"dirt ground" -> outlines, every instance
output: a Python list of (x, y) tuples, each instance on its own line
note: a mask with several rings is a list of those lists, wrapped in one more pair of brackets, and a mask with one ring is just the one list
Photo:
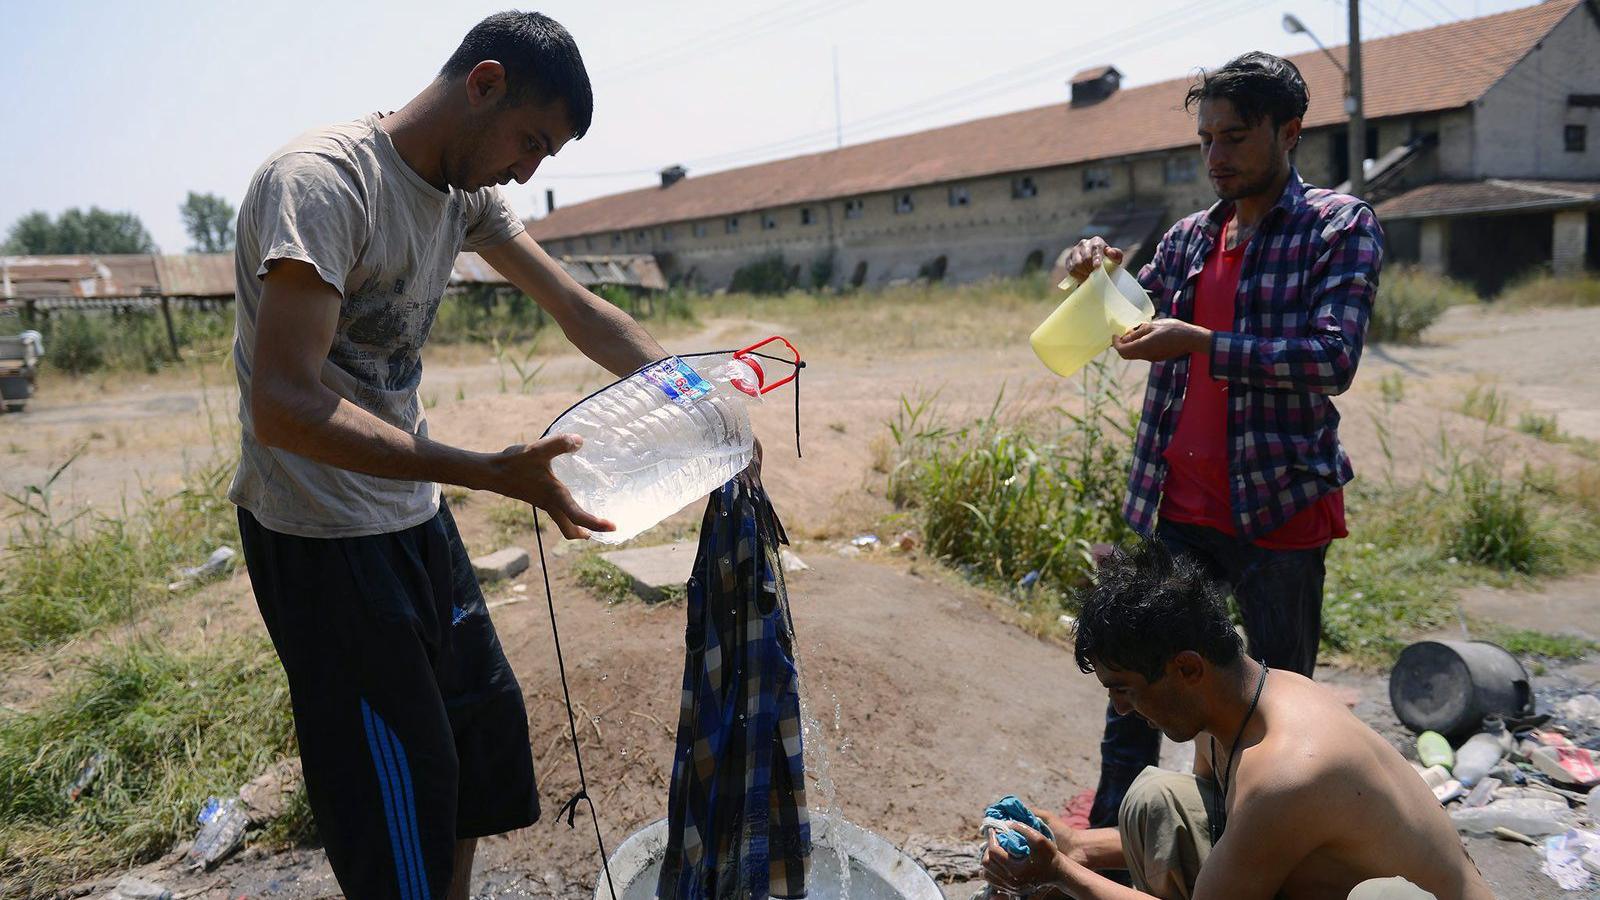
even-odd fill
[[(1023, 631), (1009, 606), (916, 554), (840, 555), (850, 536), (881, 524), (892, 510), (883, 497), (887, 428), (903, 396), (938, 395), (952, 419), (986, 411), (1000, 388), (1039, 407), (1076, 403), (1076, 384), (1052, 377), (1032, 358), (1020, 333), (1008, 344), (830, 352), (826, 339), (803, 376), (803, 459), (794, 458), (792, 397), (781, 390), (754, 412), (767, 453), (765, 480), (801, 557), (813, 567), (789, 583), (803, 676), (810, 799), (900, 844), (917, 834), (955, 841), (973, 838), (983, 805), (1008, 792), (1056, 808), (1095, 782), (1104, 697), (1093, 678), (1077, 672), (1067, 646)], [(1341, 400), (1342, 434), (1360, 473), (1385, 466), (1381, 431), (1401, 477), (1423, 472), (1442, 432), (1456, 442), (1497, 441), (1515, 458), (1573, 465), (1567, 450), (1505, 429), (1488, 429), (1454, 410), (1466, 385), (1499, 384), (1525, 409), (1554, 415), (1570, 434), (1600, 440), (1600, 375), (1586, 341), (1600, 323), (1600, 310), (1556, 310), (1503, 314), (1457, 308), (1430, 333), (1427, 346), (1371, 350), (1354, 390)], [(235, 393), (219, 368), (202, 383), (191, 373), (72, 382), (49, 379), (26, 414), (0, 416), (0, 490), (40, 483), (73, 452), (82, 451), (55, 487), (58, 509), (88, 506), (109, 513), (145, 492), (175, 489), (188, 465), (232, 444)], [(589, 779), (608, 847), (664, 814), (682, 667), (682, 605), (603, 604), (574, 582), (570, 567), (580, 547), (562, 544), (550, 557), (558, 617)], [(553, 813), (577, 786), (537, 561), (529, 574), (490, 590), (496, 624), (526, 694), (546, 819), (531, 829), (484, 842), (475, 871), (476, 896), (588, 896), (598, 864), (591, 830), (555, 824)], [(446, 363), (430, 363), (422, 388), (435, 438), (486, 451), (535, 437), (562, 409), (607, 380), (596, 367), (573, 355), (551, 358), (533, 393), (500, 392), (501, 367), (458, 350)], [(206, 877), (162, 876), (169, 886), (197, 897), (324, 897), (338, 894), (320, 854), (311, 848), (277, 855), (249, 852)], [(179, 641), (260, 628), (243, 572), (158, 611), (132, 629), (162, 629)], [(1549, 613), (1596, 622), (1595, 575), (1555, 582), (1541, 597), (1483, 588), (1466, 601), (1515, 626), (1549, 629)], [(0, 702), (19, 709), (36, 703), (80, 657), (128, 629), (119, 629), (13, 665), (0, 681)], [(1532, 871), (1527, 853), (1478, 841), (1473, 848), (1501, 897), (1545, 897), (1552, 884)], [(786, 323), (715, 320), (668, 346), (680, 352), (734, 345), (785, 329)], [(1330, 669), (1321, 677), (1347, 687), (1367, 721), (1393, 730), (1381, 675)], [(475, 554), (498, 548), (490, 511), (502, 500), (477, 493), (455, 501), (464, 536)], [(1404, 380), (1404, 400), (1385, 402), (1378, 383), (1392, 373)], [(699, 516), (691, 509), (661, 532), (679, 534)], [(1124, 378), (1131, 392), (1143, 383), (1143, 367), (1128, 366)]]

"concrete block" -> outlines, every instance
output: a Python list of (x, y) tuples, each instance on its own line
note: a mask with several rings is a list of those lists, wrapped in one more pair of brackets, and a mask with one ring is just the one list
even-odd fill
[(612, 551), (602, 554), (600, 558), (620, 570), (630, 580), (632, 592), (647, 602), (655, 602), (665, 599), (669, 590), (681, 591), (690, 577), (698, 547), (697, 542), (686, 541), (677, 543)]
[(473, 571), (480, 581), (493, 581), (515, 577), (530, 566), (530, 556), (527, 550), (521, 548), (509, 547), (472, 560)]

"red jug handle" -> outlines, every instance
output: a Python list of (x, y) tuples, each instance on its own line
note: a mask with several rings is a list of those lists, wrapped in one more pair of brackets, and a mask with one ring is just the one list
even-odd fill
[(765, 394), (794, 380), (797, 376), (801, 361), (800, 353), (787, 338), (775, 335), (735, 352), (733, 358), (738, 359), (755, 369), (759, 380), (764, 381), (764, 372), (752, 352), (774, 342), (781, 342), (793, 357), (794, 372), (784, 378), (770, 385), (763, 384), (759, 389), (759, 394)]

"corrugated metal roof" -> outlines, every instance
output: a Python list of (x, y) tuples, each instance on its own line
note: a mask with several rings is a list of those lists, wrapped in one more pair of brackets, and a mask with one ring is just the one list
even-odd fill
[[(647, 254), (612, 255), (558, 256), (556, 260), (574, 280), (588, 288), (608, 284), (663, 291), (668, 285), (655, 258)], [(454, 266), (451, 281), (452, 285), (475, 284), (509, 285), (508, 281), (477, 253), (461, 253)]]
[[(1181, 104), (1192, 79), (1187, 77), (1119, 91), (1092, 105), (1075, 107), (1062, 103), (768, 163), (686, 178), (666, 188), (649, 187), (570, 205), (528, 224), (535, 239), (545, 240), (639, 228), (809, 202), (1195, 146), (1194, 123)], [(1583, 0), (1550, 0), (1535, 6), (1363, 42), (1364, 113), (1369, 120), (1459, 108), (1479, 98)], [(1343, 72), (1320, 50), (1290, 57), (1307, 80), (1311, 101), (1303, 123), (1308, 129), (1345, 123)], [(1343, 64), (1345, 47), (1330, 51)]]
[(234, 295), (236, 285), (234, 255), (229, 253), (209, 254), (165, 255), (153, 257), (162, 294), (169, 296), (222, 297)]
[(1568, 208), (1600, 207), (1600, 182), (1487, 179), (1473, 182), (1438, 182), (1415, 188), (1378, 205), (1376, 211), (1381, 220), (1394, 220), (1505, 212), (1552, 210)]

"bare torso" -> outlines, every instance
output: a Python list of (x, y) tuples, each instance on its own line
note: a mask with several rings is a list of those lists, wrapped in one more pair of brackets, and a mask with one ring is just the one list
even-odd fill
[[(1443, 900), (1492, 900), (1492, 895), (1431, 791), (1399, 753), (1329, 693), (1301, 675), (1274, 669), (1233, 771), (1227, 804), (1227, 830), (1216, 849), (1221, 850), (1231, 837), (1249, 841), (1253, 835), (1292, 834), (1284, 851), (1303, 855), (1287, 873), (1277, 896), (1291, 900), (1344, 900), (1355, 885), (1370, 879), (1400, 875)], [(1275, 789), (1293, 805), (1279, 808), (1272, 823), (1250, 822), (1253, 797)], [(1199, 769), (1209, 769), (1209, 743), (1203, 734), (1197, 745), (1203, 755)], [(1229, 852), (1216, 854), (1219, 863), (1244, 848), (1228, 848)], [(1217, 736), (1220, 752), (1227, 754), (1223, 736)]]

